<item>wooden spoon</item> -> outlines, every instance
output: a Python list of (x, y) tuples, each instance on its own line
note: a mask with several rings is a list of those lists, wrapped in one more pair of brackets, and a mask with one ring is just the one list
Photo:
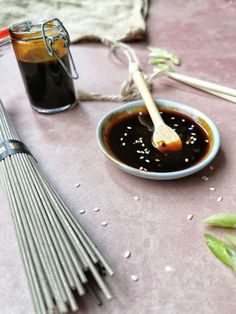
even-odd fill
[(142, 72), (138, 64), (132, 62), (129, 67), (129, 71), (142, 97), (147, 108), (151, 118), (154, 125), (154, 130), (152, 140), (154, 145), (158, 150), (162, 152), (179, 151), (182, 149), (182, 144), (181, 140), (179, 136), (173, 129), (166, 125), (161, 116), (156, 105), (153, 100), (151, 95), (148, 89)]

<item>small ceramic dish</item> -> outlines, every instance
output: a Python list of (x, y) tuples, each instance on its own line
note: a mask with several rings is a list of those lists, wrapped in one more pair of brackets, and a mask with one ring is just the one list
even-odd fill
[(168, 172), (155, 172), (143, 171), (128, 165), (119, 160), (111, 151), (107, 145), (106, 136), (112, 123), (120, 117), (144, 110), (144, 104), (142, 100), (134, 101), (114, 109), (105, 115), (98, 124), (97, 133), (97, 137), (98, 145), (105, 155), (107, 157), (118, 167), (122, 170), (133, 175), (147, 179), (158, 180), (168, 180), (181, 178), (196, 173), (208, 165), (215, 157), (220, 147), (220, 137), (218, 129), (212, 121), (203, 113), (196, 109), (186, 105), (176, 102), (159, 99), (155, 101), (160, 111), (166, 109), (178, 112), (188, 116), (203, 127), (208, 134), (209, 142), (209, 149), (206, 155), (196, 164), (186, 169), (178, 171)]

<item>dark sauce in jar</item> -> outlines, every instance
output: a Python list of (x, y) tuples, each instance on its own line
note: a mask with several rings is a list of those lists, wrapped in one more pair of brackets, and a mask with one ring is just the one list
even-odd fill
[[(33, 107), (50, 110), (51, 109), (60, 108), (65, 106), (74, 104), (76, 100), (75, 95), (74, 89), (73, 82), (68, 76), (62, 66), (58, 60), (45, 61), (41, 62), (30, 62), (22, 61), (18, 60), (19, 66), (26, 89), (28, 95), (30, 100)], [(67, 54), (61, 58), (65, 65), (67, 69), (70, 69), (69, 59)]]
[(198, 163), (207, 153), (209, 149), (209, 139), (206, 130), (194, 120), (184, 114), (172, 111), (161, 111), (162, 117), (166, 124), (176, 130), (182, 141), (183, 147), (181, 152), (162, 153), (157, 150), (152, 144), (153, 125), (147, 112), (141, 112), (128, 115), (112, 124), (107, 136), (107, 144), (111, 152), (122, 162), (130, 166), (142, 170), (140, 171), (161, 172), (170, 172), (182, 170), (190, 167)]

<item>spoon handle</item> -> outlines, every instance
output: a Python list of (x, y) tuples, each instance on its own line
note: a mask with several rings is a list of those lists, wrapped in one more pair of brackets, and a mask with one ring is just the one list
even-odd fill
[(152, 120), (155, 127), (160, 125), (164, 123), (156, 105), (152, 97), (148, 88), (147, 88), (145, 80), (142, 72), (138, 64), (134, 63), (131, 63), (129, 67), (129, 71), (142, 97), (150, 115)]

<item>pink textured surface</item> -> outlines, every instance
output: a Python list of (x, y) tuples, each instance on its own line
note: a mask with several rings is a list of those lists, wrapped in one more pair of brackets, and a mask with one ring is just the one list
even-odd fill
[[(21, 137), (31, 150), (48, 176), (100, 249), (115, 271), (115, 276), (107, 279), (115, 298), (98, 308), (88, 297), (83, 298), (80, 313), (99, 314), (158, 314), (187, 313), (208, 314), (235, 314), (236, 302), (236, 280), (234, 274), (211, 255), (204, 242), (203, 235), (205, 231), (222, 238), (225, 231), (208, 228), (200, 223), (202, 219), (214, 213), (235, 211), (236, 164), (235, 159), (236, 148), (235, 133), (236, 105), (165, 79), (155, 83), (154, 96), (185, 103), (200, 109), (212, 118), (218, 126), (222, 137), (221, 151), (213, 164), (214, 170), (206, 169), (200, 173), (182, 180), (167, 182), (151, 182), (128, 175), (115, 168), (100, 152), (96, 142), (95, 134), (97, 123), (104, 114), (118, 105), (114, 103), (91, 102), (82, 103), (72, 111), (51, 116), (39, 115), (31, 109), (25, 93), (16, 62), (11, 53), (0, 58), (0, 95)], [(182, 73), (234, 87), (236, 66), (235, 51), (236, 5), (235, 1), (217, 1), (209, 0), (183, 1), (160, 1), (152, 1), (148, 23), (148, 42), (133, 45), (146, 70), (150, 69), (147, 63), (147, 45), (163, 47), (174, 51), (181, 57), (183, 64), (180, 70)], [(33, 310), (25, 275), (16, 240), (10, 209), (2, 191), (0, 197), (1, 210), (0, 217), (0, 314), (32, 314)], [(72, 47), (72, 51), (81, 76), (76, 84), (79, 89), (116, 93), (122, 80), (126, 77), (126, 68), (123, 63), (109, 54), (107, 49), (98, 44), (79, 44)], [(122, 256), (127, 249), (133, 253), (128, 260)], [(136, 283), (129, 278), (133, 273), (140, 278)], [(209, 175), (209, 181), (205, 182), (201, 179), (201, 175)], [(166, 264), (173, 268), (172, 272), (165, 272)], [(100, 225), (105, 219), (109, 222), (107, 228)], [(98, 205), (100, 212), (95, 213), (91, 210)], [(79, 215), (79, 209), (86, 209), (85, 215)], [(220, 204), (216, 200), (218, 196), (223, 196), (223, 200)], [(193, 214), (193, 220), (187, 220), (187, 214)], [(140, 196), (140, 201), (133, 200), (135, 195)], [(212, 186), (217, 187), (215, 192), (208, 189)], [(75, 188), (76, 183), (82, 184), (79, 188)]]

